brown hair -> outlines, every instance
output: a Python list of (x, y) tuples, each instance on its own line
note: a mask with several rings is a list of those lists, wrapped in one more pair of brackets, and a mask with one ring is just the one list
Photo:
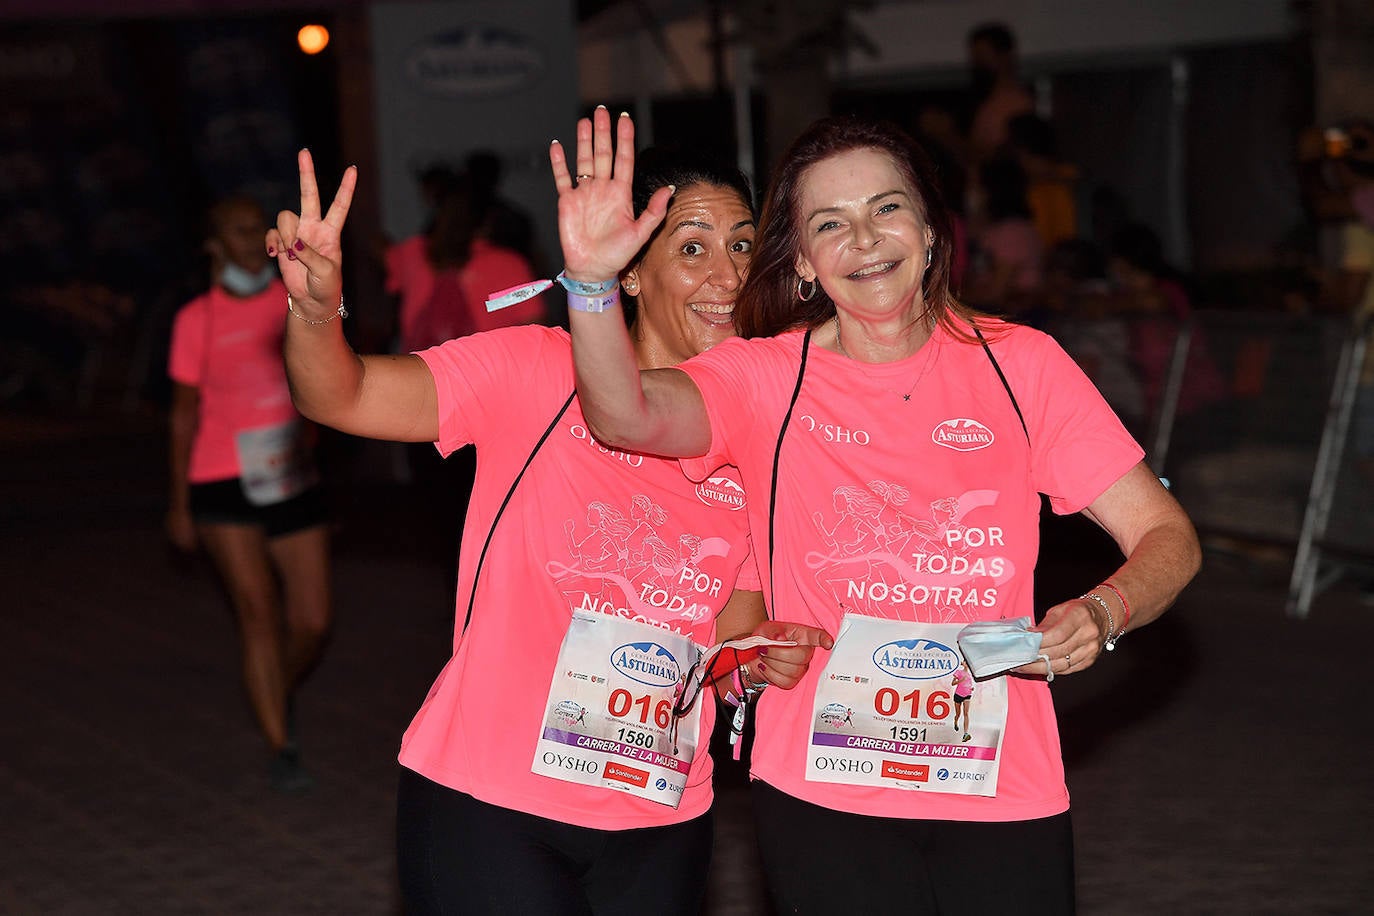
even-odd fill
[(831, 117), (814, 122), (791, 145), (777, 168), (766, 194), (748, 277), (739, 296), (735, 313), (738, 332), (742, 337), (763, 337), (805, 327), (816, 328), (835, 314), (835, 304), (820, 286), (810, 301), (799, 301), (796, 262), (801, 246), (801, 187), (809, 168), (822, 161), (850, 150), (871, 149), (888, 155), (913, 192), (922, 218), (934, 236), (931, 262), (922, 279), (922, 293), (930, 319), (950, 327), (950, 313), (968, 314), (955, 300), (949, 288), (953, 253), (954, 216), (943, 201), (934, 167), (928, 155), (913, 139), (894, 125), (848, 117)]

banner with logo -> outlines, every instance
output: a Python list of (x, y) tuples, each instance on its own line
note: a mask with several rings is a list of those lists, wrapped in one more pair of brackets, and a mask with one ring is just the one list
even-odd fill
[(383, 228), (396, 241), (421, 231), (427, 218), (417, 184), (417, 173), (432, 165), (461, 167), (468, 154), (481, 150), (497, 154), (503, 166), (500, 195), (530, 216), (535, 223), (537, 244), (546, 258), (557, 255), (556, 198), (548, 166), (548, 144), (553, 137), (571, 139), (577, 108), (576, 36), (570, 0), (478, 0), (452, 3), (404, 2), (373, 4), (370, 14), (376, 90)]

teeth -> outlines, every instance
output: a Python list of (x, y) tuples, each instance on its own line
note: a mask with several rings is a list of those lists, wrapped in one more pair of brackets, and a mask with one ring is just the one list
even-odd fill
[(716, 305), (692, 304), (689, 307), (698, 312), (716, 315), (731, 315), (734, 309), (734, 305)]
[(883, 262), (883, 263), (872, 265), (855, 272), (850, 275), (852, 277), (863, 277), (882, 272), (891, 268), (895, 262)]

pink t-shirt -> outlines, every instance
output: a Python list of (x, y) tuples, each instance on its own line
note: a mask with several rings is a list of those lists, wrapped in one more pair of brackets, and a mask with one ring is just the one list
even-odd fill
[[(468, 262), (452, 272), (451, 280), (456, 280), (456, 290), (447, 289), (429, 261), (424, 236), (414, 236), (389, 247), (386, 257), (386, 290), (399, 295), (398, 334), (403, 349), (408, 351), (422, 349), (458, 335), (541, 321), (543, 310), (539, 297), (490, 313), (485, 308), (486, 297), (493, 292), (528, 283), (534, 279), (532, 268), (522, 255), (480, 239), (473, 239)], [(462, 303), (464, 314), (434, 314), (435, 306), (441, 311), (456, 305), (455, 300)]]
[[(1040, 492), (1048, 494), (1056, 513), (1080, 511), (1142, 459), (1142, 452), (1074, 362), (1048, 336), (1028, 328), (995, 323), (986, 334), (1025, 416), (1030, 444), (995, 370), (980, 346), (962, 342), (940, 329), (914, 357), (884, 365), (861, 365), (813, 345), (804, 382), (782, 447), (776, 500), (775, 593), (763, 560), (760, 570), (769, 604), (779, 616), (838, 632), (844, 611), (932, 623), (1031, 615)], [(1044, 682), (1012, 677), (997, 797), (989, 798), (808, 782), (803, 777), (816, 684), (827, 659), (820, 652), (795, 690), (766, 692), (760, 702), (752, 775), (789, 794), (825, 807), (875, 816), (985, 821), (1038, 818), (1064, 811), (1068, 802), (1050, 691)], [(767, 537), (770, 477), (778, 432), (796, 381), (803, 335), (797, 331), (766, 339), (731, 339), (682, 365), (703, 393), (714, 436), (709, 456), (682, 462), (693, 477), (725, 462), (739, 467), (748, 494), (751, 526), (762, 555)], [(935, 575), (954, 567), (957, 556), (966, 575)]]
[(169, 374), (173, 381), (200, 389), (199, 420), (191, 451), (188, 478), (192, 484), (236, 478), (241, 473), (234, 435), (243, 430), (277, 425), (298, 417), (290, 398), (282, 354), (282, 343), (286, 313), (286, 289), (278, 278), (261, 293), (245, 299), (235, 298), (218, 286), (182, 307), (174, 321), (169, 360)]
[(974, 681), (968, 671), (961, 667), (953, 672), (952, 679), (953, 692), (956, 697), (971, 697), (974, 691)]
[[(706, 646), (714, 642), (714, 619), (736, 588), (760, 589), (752, 561), (743, 492), (734, 473), (721, 473), (700, 487), (687, 479), (675, 461), (628, 454), (603, 447), (591, 438), (575, 401), (534, 459), (504, 513), (487, 552), (469, 629), (455, 636), (454, 653), (404, 736), (399, 762), (430, 779), (495, 805), (590, 828), (623, 829), (678, 823), (702, 814), (711, 805), (711, 762), (706, 747), (715, 704), (704, 696), (701, 739), (678, 810), (617, 791), (558, 780), (530, 772), (558, 652), (573, 612), (581, 608), (664, 624)], [(461, 630), (471, 594), (476, 564), (496, 512), (521, 467), (574, 387), (569, 336), (561, 329), (527, 326), (466, 337), (420, 353), (435, 379), (440, 423), (439, 450), (446, 455), (469, 442), (477, 445), (478, 465), (460, 553), (455, 630)]]

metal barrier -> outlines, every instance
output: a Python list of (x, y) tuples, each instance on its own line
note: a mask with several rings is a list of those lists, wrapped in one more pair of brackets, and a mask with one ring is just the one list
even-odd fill
[(1171, 481), (1174, 492), (1202, 533), (1291, 546), (1295, 549), (1288, 613), (1306, 617), (1314, 595), (1352, 569), (1372, 562), (1374, 551), (1374, 385), (1360, 383), (1367, 347), (1364, 335), (1355, 333), (1347, 320), (1271, 313), (1201, 310), (1186, 325), (1155, 319), (1061, 320), (1048, 329), (1081, 364), (1144, 445), (1151, 468)]

